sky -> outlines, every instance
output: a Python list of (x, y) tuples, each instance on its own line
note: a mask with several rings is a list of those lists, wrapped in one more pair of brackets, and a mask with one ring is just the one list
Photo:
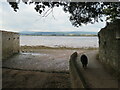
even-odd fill
[(0, 30), (10, 31), (17, 32), (24, 31), (28, 31), (45, 32), (60, 32), (77, 31), (83, 31), (87, 32), (85, 31), (92, 32), (99, 32), (101, 28), (104, 28), (106, 24), (105, 22), (101, 22), (93, 24), (84, 25), (78, 28), (73, 26), (72, 25), (70, 21), (69, 22), (69, 17), (70, 17), (69, 13), (66, 13), (64, 12), (62, 7), (58, 7), (54, 8), (52, 13), (51, 13), (46, 17), (41, 17), (44, 16), (44, 13), (41, 15), (34, 10), (34, 4), (28, 5), (25, 4), (21, 2), (19, 5), (19, 10), (16, 12), (15, 13), (12, 7), (11, 9), (11, 6), (6, 2), (1, 2), (0, 0)]

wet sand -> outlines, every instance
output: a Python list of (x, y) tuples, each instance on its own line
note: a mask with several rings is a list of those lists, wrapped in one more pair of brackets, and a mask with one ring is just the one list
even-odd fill
[(34, 47), (30, 48), (24, 47), (26, 48), (21, 48), (21, 53), (14, 56), (8, 59), (3, 61), (3, 67), (2, 72), (3, 78), (3, 88), (70, 88), (71, 85), (69, 73), (69, 62), (70, 56), (72, 53), (77, 51), (79, 53), (86, 52), (90, 50), (80, 49), (57, 49), (45, 48), (43, 49)]

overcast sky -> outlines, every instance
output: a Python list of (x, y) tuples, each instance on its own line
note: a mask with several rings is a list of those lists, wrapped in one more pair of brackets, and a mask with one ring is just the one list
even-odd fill
[(40, 31), (44, 32), (49, 31), (49, 32), (56, 31), (54, 32), (69, 31), (86, 31), (97, 32), (102, 28), (105, 26), (105, 22), (92, 24), (84, 25), (78, 28), (74, 27), (69, 20), (69, 13), (65, 13), (62, 9), (62, 7), (56, 8), (53, 9), (53, 13), (51, 13), (46, 17), (42, 17), (43, 15), (38, 14), (34, 9), (34, 5), (25, 5), (25, 4), (21, 2), (21, 4), (19, 4), (19, 8), (21, 8), (17, 11), (19, 12), (14, 12), (13, 10), (7, 2), (1, 2), (0, 0), (0, 30), (13, 31), (17, 32), (22, 31)]

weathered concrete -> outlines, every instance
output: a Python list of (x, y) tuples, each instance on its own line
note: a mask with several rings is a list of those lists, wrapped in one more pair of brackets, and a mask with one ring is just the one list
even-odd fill
[(2, 61), (2, 32), (0, 32), (0, 61)]
[(0, 90), (2, 87), (2, 67), (1, 69), (2, 65), (2, 32), (0, 32)]
[[(94, 50), (93, 51), (87, 52), (84, 54), (87, 55), (88, 59), (88, 65), (87, 69), (84, 69), (82, 66), (82, 62), (81, 64), (80, 58), (82, 54), (83, 53), (78, 53), (78, 54), (77, 58), (75, 58), (71, 60), (70, 61), (70, 74), (72, 81), (72, 87), (75, 88), (84, 88), (93, 90), (91, 89), (94, 88), (116, 88), (116, 90), (119, 86), (118, 85), (118, 80), (109, 74), (106, 69), (105, 70), (101, 63), (97, 60), (96, 61), (96, 56), (98, 53), (98, 51)], [(71, 62), (72, 61), (74, 62)]]
[(75, 88), (88, 88), (88, 87), (83, 77), (78, 65), (77, 64), (77, 56), (78, 56), (77, 52), (75, 52), (71, 55), (69, 63), (70, 65), (69, 64), (70, 71), (70, 75), (72, 86), (70, 87)]
[(2, 48), (0, 48), (2, 52), (1, 51), (2, 55), (2, 59), (5, 59), (11, 56), (16, 53), (19, 53), (19, 34), (17, 33), (4, 31), (0, 31), (1, 34), (0, 35), (1, 39), (0, 42), (2, 42)]
[(80, 58), (82, 54), (82, 53), (79, 54), (77, 59), (77, 63), (82, 74), (84, 79), (85, 79), (86, 82), (90, 89), (91, 88), (118, 88), (118, 79), (114, 77), (108, 72), (107, 71), (103, 66), (97, 59), (96, 61), (96, 57), (98, 53), (98, 51), (92, 51), (84, 53), (87, 55), (88, 59), (88, 65), (87, 69), (83, 69), (80, 59)]
[(117, 20), (112, 23), (108, 25), (104, 28), (101, 29), (98, 35), (99, 37), (99, 59), (104, 65), (105, 63), (105, 66), (109, 69), (113, 69), (118, 72), (118, 68), (120, 72), (120, 66), (119, 68), (120, 64), (120, 54), (119, 56), (120, 52), (119, 54), (120, 48), (120, 20)]

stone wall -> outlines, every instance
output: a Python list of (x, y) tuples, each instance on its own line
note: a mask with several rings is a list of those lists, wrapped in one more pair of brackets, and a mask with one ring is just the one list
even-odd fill
[(2, 65), (2, 32), (0, 32), (0, 89), (2, 89), (2, 67), (1, 69)]
[(0, 30), (0, 61), (2, 61), (2, 32)]
[[(0, 31), (0, 33), (2, 33), (1, 35), (3, 36), (0, 36), (1, 37), (3, 38), (0, 40), (0, 42), (2, 42), (2, 59), (5, 59), (13, 55), (13, 54), (15, 54), (15, 53), (19, 53), (19, 34), (18, 33), (14, 33), (14, 32)], [(2, 41), (1, 41), (2, 40)]]
[(120, 70), (119, 66), (120, 64), (120, 51), (119, 53), (120, 49), (120, 20), (118, 20), (114, 21), (113, 23), (111, 23), (104, 28), (102, 28), (98, 34), (99, 38), (99, 60), (104, 64), (106, 65), (104, 66), (108, 66), (108, 68), (110, 67), (111, 69), (118, 70), (118, 69)]

